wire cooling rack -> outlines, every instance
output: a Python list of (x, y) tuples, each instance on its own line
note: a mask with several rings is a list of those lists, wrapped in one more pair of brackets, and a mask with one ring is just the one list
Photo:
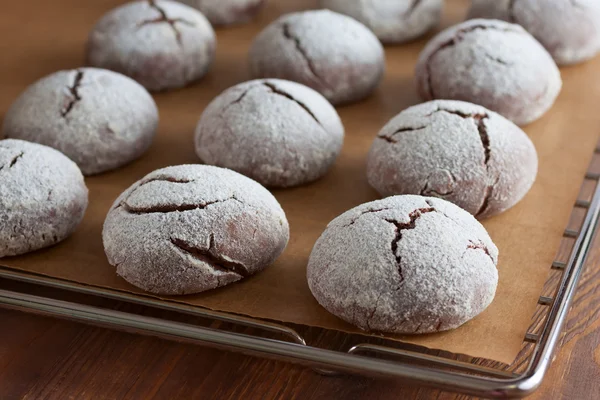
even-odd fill
[(119, 329), (131, 330), (186, 341), (201, 342), (207, 345), (267, 357), (282, 359), (311, 366), (322, 374), (347, 373), (389, 376), (402, 379), (409, 383), (485, 397), (522, 397), (534, 391), (542, 382), (561, 334), (561, 330), (598, 225), (600, 212), (600, 148), (596, 148), (578, 198), (574, 205), (569, 224), (563, 235), (559, 254), (551, 266), (550, 275), (542, 293), (519, 357), (521, 361), (510, 366), (497, 363), (495, 367), (479, 365), (477, 359), (461, 358), (449, 353), (435, 354), (425, 348), (382, 339), (341, 333), (335, 346), (320, 344), (315, 332), (316, 328), (292, 326), (160, 300), (146, 298), (24, 272), (0, 266), (0, 305), (32, 312), (52, 315)]

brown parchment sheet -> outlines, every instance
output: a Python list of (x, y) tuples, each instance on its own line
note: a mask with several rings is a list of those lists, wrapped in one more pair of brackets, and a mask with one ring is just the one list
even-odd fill
[[(536, 145), (540, 160), (537, 181), (526, 198), (510, 211), (483, 222), (500, 251), (498, 290), (493, 304), (478, 317), (456, 330), (440, 334), (402, 337), (406, 341), (429, 347), (510, 363), (518, 353), (555, 254), (600, 131), (600, 62), (599, 58), (581, 65), (561, 69), (564, 87), (554, 107), (542, 119), (524, 128)], [(366, 153), (378, 130), (393, 116), (408, 106), (419, 103), (413, 80), (413, 68), (427, 38), (409, 44), (385, 48), (387, 61), (385, 78), (374, 94), (364, 102), (338, 108), (347, 133), (342, 153), (332, 170), (320, 181), (300, 188), (273, 191), (290, 220), (291, 236), (289, 245), (279, 260), (263, 272), (242, 282), (201, 294), (176, 298), (175, 300), (199, 306), (256, 317), (352, 332), (358, 331), (321, 308), (311, 295), (306, 282), (305, 269), (312, 246), (329, 221), (341, 213), (359, 204), (379, 198), (368, 185), (365, 176)], [(252, 24), (217, 30), (218, 42), (216, 60), (207, 76), (201, 81), (185, 89), (154, 95), (160, 110), (159, 133), (150, 151), (138, 161), (117, 171), (86, 179), (90, 192), (90, 204), (83, 222), (72, 237), (55, 247), (19, 257), (0, 260), (0, 265), (99, 287), (142, 294), (115, 274), (115, 269), (106, 262), (101, 239), (101, 229), (107, 210), (120, 192), (152, 170), (169, 165), (199, 162), (193, 150), (193, 132), (199, 116), (210, 100), (226, 88), (248, 79), (246, 57), (252, 39), (266, 24), (285, 12), (314, 7), (315, 1), (291, 0), (272, 0)], [(3, 115), (17, 95), (34, 80), (60, 69), (75, 68), (82, 65), (87, 34), (97, 19), (106, 11), (122, 2), (115, 0), (57, 0), (50, 2), (5, 2), (0, 18), (0, 47), (2, 51), (0, 66), (0, 109)], [(448, 0), (442, 27), (464, 19), (467, 1)]]

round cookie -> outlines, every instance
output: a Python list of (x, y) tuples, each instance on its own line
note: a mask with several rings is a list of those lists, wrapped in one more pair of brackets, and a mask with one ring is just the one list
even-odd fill
[(20, 140), (8, 139), (0, 141), (0, 257), (19, 255), (53, 245), (63, 240), (72, 234), (83, 218), (88, 202), (88, 191), (81, 173), (76, 164), (59, 152), (49, 147)]
[(498, 280), (497, 268), (498, 250), (483, 227), (471, 215), (445, 200), (405, 194), (363, 204), (348, 211), (333, 220), (317, 241), (310, 255), (307, 272), (308, 284), (316, 300), (331, 313), (363, 330), (405, 334), (429, 333), (443, 331), (458, 327), (481, 313), (493, 300)]
[(228, 89), (212, 101), (202, 114), (196, 130), (195, 141), (197, 154), (204, 163), (233, 169), (269, 187), (290, 187), (314, 181), (326, 173), (339, 154), (343, 143), (344, 129), (336, 111), (319, 93), (303, 85), (293, 82), (275, 79), (247, 81)]
[(539, 118), (552, 106), (562, 86), (559, 70), (548, 52), (528, 33), (519, 25), (496, 20), (474, 19), (451, 27), (434, 37), (420, 54), (416, 69), (417, 89), (423, 100), (444, 99), (461, 100), (479, 104), (504, 116), (519, 125), (527, 124)]
[(181, 165), (156, 170), (135, 183), (117, 198), (107, 215), (102, 234), (106, 254), (110, 264), (117, 267), (117, 273), (130, 283), (149, 292), (165, 295), (187, 294), (200, 292), (229, 284), (258, 272), (274, 261), (286, 247), (289, 237), (289, 227), (284, 213), (276, 199), (261, 185), (231, 170), (206, 165)]
[(212, 25), (217, 26), (222, 26), (248, 22), (255, 16), (265, 3), (265, 0), (178, 0), (183, 3), (196, 8), (205, 15)]
[(41, 79), (27, 88), (12, 105), (5, 116), (2, 131), (3, 136), (40, 143), (57, 149), (76, 162), (85, 175), (97, 174), (118, 168), (138, 158), (150, 147), (156, 132), (158, 121), (158, 111), (155, 103), (149, 93), (135, 81), (123, 75), (111, 71), (93, 68), (81, 68), (76, 70), (59, 71)]
[(367, 170), (368, 182), (383, 196), (402, 194), (416, 194), (439, 197), (452, 202), (480, 219), (498, 214), (513, 206), (526, 195), (536, 178), (538, 163), (537, 153), (532, 142), (520, 128), (500, 115), (477, 105), (459, 101), (438, 100), (417, 105), (404, 110), (385, 125), (374, 141), (368, 155)]
[(324, 8), (347, 15), (361, 22), (371, 29), (382, 42), (391, 44), (402, 43), (420, 37), (439, 23), (443, 6), (443, 0), (357, 0), (353, 1), (343, 0), (320, 0), (320, 5)]
[(216, 42), (215, 34), (208, 20), (198, 11), (191, 7), (174, 1), (162, 0), (151, 0), (130, 2), (116, 8), (104, 15), (95, 25), (89, 36), (87, 46), (87, 62), (92, 66), (109, 69), (122, 73), (134, 79), (151, 91), (158, 91), (182, 87), (203, 77), (207, 72), (214, 58)]
[(359, 101), (369, 95), (377, 86), (383, 75), (385, 58), (383, 48), (376, 36), (364, 25), (350, 17), (327, 10), (317, 10), (286, 14), (267, 26), (255, 39), (250, 50), (249, 56), (251, 75), (256, 78), (279, 78), (299, 82), (316, 90), (335, 105)]
[(558, 65), (570, 65), (590, 59), (600, 51), (600, 3), (596, 0), (482, 0), (473, 0), (469, 13), (469, 18), (490, 18), (503, 20), (521, 25), (539, 41), (548, 51)]

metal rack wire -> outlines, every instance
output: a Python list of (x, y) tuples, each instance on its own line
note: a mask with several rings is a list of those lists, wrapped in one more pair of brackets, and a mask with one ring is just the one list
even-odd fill
[[(542, 295), (530, 329), (524, 339), (525, 364), (520, 368), (492, 368), (443, 356), (435, 356), (417, 348), (402, 348), (398, 343), (381, 341), (374, 343), (367, 338), (347, 349), (335, 350), (310, 345), (296, 329), (282, 324), (170, 302), (132, 295), (23, 272), (0, 266), (0, 305), (123, 329), (127, 329), (184, 340), (198, 341), (208, 345), (263, 356), (287, 360), (311, 366), (323, 373), (344, 372), (388, 376), (403, 379), (411, 383), (486, 397), (522, 397), (532, 392), (540, 385), (549, 366), (565, 319), (594, 236), (599, 224), (600, 206), (600, 171), (594, 171), (594, 165), (600, 165), (600, 148), (596, 148), (590, 170), (586, 173), (583, 192), (574, 205), (573, 215), (579, 215), (565, 231), (562, 245), (570, 248), (568, 260), (555, 260), (551, 266), (552, 273)], [(183, 322), (60, 299), (55, 296), (34, 295), (22, 290), (2, 289), (3, 283), (16, 281), (38, 285), (70, 293), (76, 293), (141, 305), (152, 308), (204, 319), (204, 324)], [(253, 329), (253, 334), (231, 331), (216, 322)]]

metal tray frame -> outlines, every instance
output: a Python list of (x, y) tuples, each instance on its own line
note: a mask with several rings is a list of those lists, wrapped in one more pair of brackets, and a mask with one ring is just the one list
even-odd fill
[[(24, 272), (0, 266), (0, 280), (17, 281), (58, 289), (64, 293), (77, 293), (115, 300), (202, 318), (210, 321), (251, 328), (259, 333), (250, 334), (228, 331), (218, 323), (211, 323), (206, 326), (146, 315), (44, 296), (33, 295), (19, 290), (7, 290), (0, 288), (0, 306), (51, 315), (121, 329), (125, 329), (182, 340), (200, 342), (206, 345), (260, 356), (286, 360), (314, 367), (319, 373), (330, 374), (341, 372), (392, 377), (414, 384), (479, 396), (498, 398), (527, 396), (538, 388), (548, 369), (588, 254), (599, 223), (600, 209), (600, 173), (588, 170), (584, 183), (592, 183), (595, 187), (591, 200), (578, 199), (573, 208), (586, 211), (579, 229), (566, 229), (563, 237), (574, 241), (568, 261), (554, 261), (551, 268), (560, 275), (552, 296), (541, 296), (538, 304), (546, 310), (540, 313), (524, 339), (528, 353), (526, 365), (518, 372), (505, 367), (492, 368), (454, 359), (451, 354), (430, 356), (425, 349), (403, 349), (398, 342), (374, 343), (369, 337), (346, 350), (335, 350), (309, 345), (297, 330), (283, 324), (195, 307), (179, 303), (154, 299)], [(600, 147), (595, 149), (591, 166), (600, 165)], [(264, 337), (264, 333), (277, 335), (279, 339)]]

